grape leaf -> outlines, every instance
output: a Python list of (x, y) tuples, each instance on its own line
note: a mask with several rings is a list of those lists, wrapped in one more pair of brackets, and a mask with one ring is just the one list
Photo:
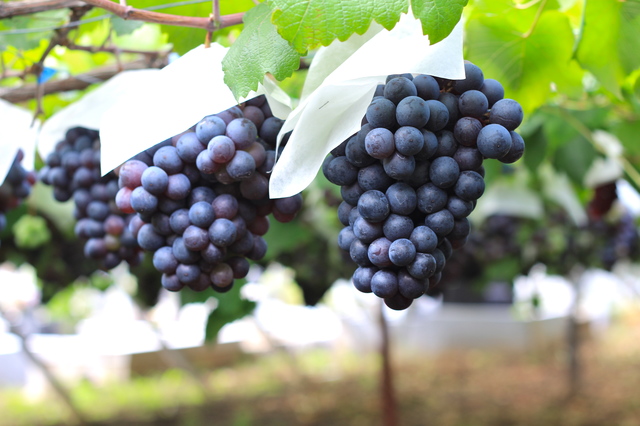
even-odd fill
[(343, 42), (354, 33), (363, 34), (374, 20), (387, 29), (392, 29), (400, 18), (400, 14), (408, 12), (408, 2), (404, 0), (348, 0), (344, 1), (324, 0), (268, 0), (269, 5), (273, 10), (272, 22), (276, 25), (279, 34), (290, 43), (298, 53), (304, 54), (310, 49), (322, 45), (327, 46), (336, 38)]
[(271, 10), (265, 3), (261, 3), (246, 13), (244, 17), (245, 28), (229, 50), (222, 62), (225, 82), (230, 88), (236, 98), (244, 97), (252, 90), (256, 90), (259, 82), (263, 81), (265, 73), (272, 73), (278, 81), (289, 77), (299, 66), (300, 56), (277, 32), (275, 27), (271, 22)]
[(574, 38), (571, 26), (566, 15), (556, 11), (544, 11), (532, 32), (527, 36), (521, 32), (522, 28), (510, 23), (506, 24), (503, 16), (481, 15), (469, 20), (466, 34), (467, 58), (482, 68), (486, 77), (498, 79), (505, 87), (506, 96), (518, 100), (526, 113), (545, 103), (552, 92), (552, 82), (566, 90), (575, 87), (581, 87), (581, 72), (576, 62), (571, 60)]
[(587, 1), (584, 15), (585, 23), (576, 54), (577, 59), (584, 68), (592, 72), (606, 89), (621, 98), (620, 88), (627, 74), (640, 66), (640, 58), (635, 54), (629, 54), (640, 50), (640, 2), (636, 1), (621, 2), (617, 0)]
[(469, 0), (410, 0), (414, 16), (422, 21), (423, 33), (428, 35), (431, 43), (436, 43), (442, 40), (449, 35), (457, 23), (460, 19), (464, 5), (465, 7)]

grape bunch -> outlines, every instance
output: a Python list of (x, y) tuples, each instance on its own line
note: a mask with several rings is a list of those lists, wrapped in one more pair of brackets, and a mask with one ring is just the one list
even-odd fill
[(0, 186), (0, 233), (4, 230), (7, 224), (5, 213), (17, 207), (21, 201), (29, 196), (32, 186), (35, 182), (36, 178), (34, 173), (26, 171), (20, 163), (24, 157), (23, 151), (19, 150), (15, 157), (3, 182)]
[(112, 171), (101, 178), (100, 167), (100, 143), (97, 131), (78, 127), (68, 129), (64, 139), (56, 144), (55, 150), (46, 157), (44, 167), (40, 170), (39, 177), (42, 182), (53, 187), (53, 196), (58, 201), (63, 202), (73, 199), (75, 207), (74, 215), (77, 220), (75, 227), (75, 236), (85, 239), (84, 252), (86, 257), (100, 262), (103, 268), (112, 269), (125, 260), (132, 266), (140, 263), (142, 253), (135, 238), (129, 230), (129, 224), (133, 216), (124, 214), (116, 207), (115, 198), (118, 191), (118, 178)]
[(235, 279), (244, 278), (249, 270), (249, 260), (261, 260), (266, 253), (267, 245), (263, 237), (269, 229), (269, 213), (279, 222), (288, 222), (294, 218), (302, 206), (302, 198), (300, 194), (287, 198), (270, 200), (268, 193), (269, 177), (276, 158), (275, 146), (283, 121), (272, 115), (265, 97), (261, 96), (217, 114), (205, 117), (191, 129), (155, 146), (122, 165), (118, 171), (120, 189), (116, 197), (116, 205), (126, 213), (137, 213), (130, 227), (142, 249), (153, 252), (153, 266), (162, 273), (161, 285), (169, 291), (178, 291), (186, 286), (196, 291), (212, 288), (221, 293), (231, 289)]
[(464, 246), (470, 230), (468, 217), (485, 188), (483, 162), (485, 158), (497, 159), (504, 163), (513, 163), (524, 154), (524, 140), (514, 131), (523, 120), (523, 110), (516, 101), (504, 98), (504, 89), (497, 80), (485, 79), (482, 70), (472, 63), (465, 63), (466, 79), (456, 81), (425, 75), (390, 75), (384, 85), (379, 85), (364, 118), (361, 130), (334, 149), (323, 164), (323, 173), (329, 181), (341, 187), (342, 202), (338, 208), (338, 218), (344, 226), (339, 235), (338, 244), (358, 266), (353, 275), (353, 285), (364, 293), (372, 292), (393, 309), (402, 310), (440, 281), (442, 271), (453, 250)]

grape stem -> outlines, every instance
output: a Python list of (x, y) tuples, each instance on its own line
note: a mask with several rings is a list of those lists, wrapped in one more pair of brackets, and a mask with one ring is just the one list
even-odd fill
[(547, 0), (542, 0), (542, 1), (537, 11), (533, 22), (532, 23), (531, 27), (523, 34), (523, 38), (528, 38), (532, 34), (535, 29), (545, 7), (547, 2)]
[(156, 12), (141, 9), (137, 9), (130, 6), (126, 6), (107, 0), (84, 0), (85, 3), (108, 11), (126, 20), (133, 20), (168, 25), (195, 28), (200, 28), (205, 30), (212, 31), (230, 26), (241, 24), (244, 12), (220, 16), (219, 22), (214, 22), (208, 17), (198, 17), (182, 16)]

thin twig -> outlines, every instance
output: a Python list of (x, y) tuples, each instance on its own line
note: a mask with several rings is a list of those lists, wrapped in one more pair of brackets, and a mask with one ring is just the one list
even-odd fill
[[(126, 7), (108, 0), (84, 0), (87, 4), (104, 9), (124, 19), (141, 21), (169, 25), (195, 28), (199, 28), (211, 31), (215, 30), (214, 26), (209, 17), (196, 17), (182, 16), (156, 12), (133, 8), (129, 6)], [(234, 25), (241, 24), (244, 12), (221, 16), (218, 29)]]
[[(103, 82), (116, 75), (121, 71), (128, 70), (134, 70), (150, 68), (163, 68), (167, 63), (167, 56), (165, 55), (148, 60), (139, 60), (122, 64), (122, 68), (116, 65), (112, 65), (95, 69), (89, 72), (64, 79), (47, 82), (42, 85), (43, 95), (76, 90), (82, 90), (90, 86), (91, 84)], [(17, 103), (26, 101), (36, 98), (37, 84), (29, 84), (21, 87), (9, 88), (0, 88), (0, 98), (13, 103)]]
[(523, 34), (523, 38), (528, 38), (533, 32), (538, 23), (543, 11), (546, 6), (547, 0), (542, 0), (542, 1), (537, 11), (531, 26), (527, 32)]
[(20, 1), (4, 1), (0, 3), (0, 19), (8, 18), (32, 14), (45, 11), (74, 7), (79, 7), (84, 6), (84, 2), (77, 0), (24, 0)]

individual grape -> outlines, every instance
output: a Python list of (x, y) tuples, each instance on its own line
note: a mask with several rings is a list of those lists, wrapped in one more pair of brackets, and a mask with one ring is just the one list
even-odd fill
[(429, 278), (435, 274), (437, 267), (437, 263), (435, 258), (432, 254), (426, 253), (417, 252), (413, 261), (407, 267), (407, 272), (413, 277), (417, 279), (425, 279)]
[(230, 258), (225, 262), (232, 268), (234, 279), (241, 279), (246, 277), (250, 269), (250, 265), (246, 258), (239, 256), (234, 256)]
[(368, 123), (374, 128), (382, 128), (393, 129), (397, 126), (396, 117), (396, 107), (395, 103), (388, 99), (382, 98), (378, 98), (373, 100), (369, 107), (368, 107), (365, 115)]
[(465, 238), (469, 235), (470, 231), (470, 221), (466, 218), (462, 218), (454, 221), (454, 226), (452, 230), (448, 235), (447, 238), (454, 240), (460, 240)]
[(210, 274), (210, 278), (213, 285), (224, 288), (229, 286), (233, 284), (234, 278), (234, 273), (232, 267), (225, 263), (220, 263), (215, 266)]
[(236, 151), (236, 147), (232, 139), (231, 140), (228, 136), (220, 135), (212, 138), (208, 144), (207, 149), (209, 154), (209, 158), (214, 162), (220, 164), (225, 164), (229, 162), (234, 156)]
[[(341, 223), (345, 226), (349, 226), (349, 215), (351, 211), (352, 211), (354, 207), (350, 204), (345, 201), (344, 201), (339, 205), (338, 210), (338, 218)], [(356, 203), (357, 205), (357, 200)], [(357, 208), (356, 211), (357, 213)]]
[(396, 77), (388, 81), (385, 85), (383, 93), (385, 98), (397, 105), (405, 98), (413, 96), (417, 96), (417, 89), (413, 82), (405, 77)]
[(357, 180), (361, 188), (366, 191), (371, 190), (385, 191), (393, 182), (392, 178), (386, 174), (382, 164), (377, 162), (369, 166), (362, 168), (358, 171)]
[(440, 188), (448, 188), (454, 185), (458, 179), (460, 172), (458, 164), (452, 157), (443, 156), (434, 159), (431, 164), (429, 175), (432, 183)]
[(341, 186), (341, 195), (344, 201), (350, 205), (353, 206), (357, 205), (358, 200), (365, 191), (361, 188), (357, 181), (350, 185), (345, 185)]
[(498, 124), (511, 131), (515, 130), (522, 122), (523, 118), (523, 109), (517, 101), (510, 99), (500, 99), (492, 107), (489, 116), (489, 121), (494, 124)]
[(487, 98), (490, 109), (497, 101), (504, 98), (504, 89), (502, 85), (496, 80), (492, 79), (484, 79), (483, 86), (479, 89)]
[(297, 194), (292, 196), (283, 198), (275, 199), (274, 202), (274, 208), (278, 209), (281, 213), (288, 214), (297, 214), (301, 210), (303, 201), (301, 194)]
[(171, 200), (177, 201), (186, 199), (189, 194), (191, 190), (191, 183), (187, 177), (183, 174), (179, 173), (178, 174), (170, 175), (168, 178), (168, 183), (167, 188), (164, 193), (165, 196)]
[(399, 294), (408, 299), (417, 299), (425, 293), (427, 286), (427, 282), (423, 279), (417, 279), (411, 275), (408, 271), (404, 270), (400, 270), (398, 274), (398, 288)]
[(477, 138), (477, 146), (482, 155), (487, 158), (498, 159), (507, 155), (512, 145), (512, 138), (508, 130), (500, 124), (489, 124), (481, 129)]
[[(141, 178), (144, 171), (148, 168), (147, 164), (137, 160), (131, 160), (126, 162), (120, 167), (119, 176), (119, 186), (121, 187), (125, 186), (133, 190), (135, 188), (141, 185)], [(63, 186), (56, 182), (53, 176), (51, 180), (54, 185)]]
[(256, 169), (260, 167), (266, 160), (266, 151), (263, 145), (259, 142), (255, 142), (246, 150), (254, 159), (256, 165)]
[(451, 232), (454, 226), (455, 221), (452, 214), (446, 208), (437, 212), (429, 214), (425, 218), (425, 225), (432, 229), (438, 237), (444, 237)]
[(163, 236), (157, 233), (154, 229), (152, 225), (147, 223), (147, 224), (142, 225), (137, 235), (137, 240), (140, 247), (145, 250), (150, 251), (155, 251), (164, 246), (165, 244), (165, 240)]
[(176, 144), (176, 151), (180, 158), (185, 162), (194, 163), (199, 153), (203, 151), (206, 147), (199, 139), (194, 132), (187, 132), (182, 135), (178, 140)]
[(439, 142), (437, 136), (432, 132), (423, 129), (422, 131), (424, 142), (423, 147), (420, 152), (416, 154), (416, 160), (424, 161), (429, 159), (433, 157), (436, 153), (438, 149)]
[(108, 234), (112, 235), (117, 236), (121, 235), (124, 231), (125, 227), (125, 219), (121, 216), (115, 214), (111, 214), (104, 220), (104, 231)]
[(449, 120), (445, 128), (449, 129), (453, 127), (459, 118), (460, 114), (458, 107), (458, 97), (452, 93), (446, 92), (441, 92), (438, 98), (439, 101), (446, 106), (449, 114)]
[(233, 196), (229, 194), (221, 194), (214, 199), (211, 203), (212, 208), (214, 212), (215, 218), (225, 218), (230, 220), (234, 218), (238, 213), (239, 209), (239, 204), (237, 199)]
[(174, 274), (176, 269), (178, 265), (178, 261), (174, 257), (172, 248), (168, 246), (164, 246), (155, 251), (153, 255), (153, 264), (156, 269), (162, 273), (170, 275)]
[(445, 156), (452, 157), (457, 149), (458, 145), (452, 132), (447, 130), (442, 131), (437, 133), (438, 147), (434, 156), (435, 157), (440, 157)]
[(484, 179), (476, 171), (462, 171), (460, 176), (454, 187), (454, 192), (456, 196), (463, 200), (470, 201), (476, 201), (484, 192), (485, 186)]
[(499, 158), (500, 162), (509, 164), (514, 162), (518, 160), (523, 156), (525, 147), (524, 141), (522, 137), (517, 133), (513, 131), (509, 131), (512, 141), (512, 145), (510, 149), (506, 155)]
[(386, 306), (394, 310), (404, 310), (408, 308), (412, 304), (413, 300), (409, 299), (404, 296), (398, 291), (394, 296), (388, 297), (383, 299)]
[(181, 290), (186, 285), (180, 281), (178, 277), (174, 275), (163, 274), (161, 278), (161, 283), (162, 287), (169, 291), (176, 292)]
[(140, 186), (131, 191), (130, 201), (132, 209), (137, 212), (143, 214), (150, 214), (156, 211), (158, 206), (158, 201), (157, 197), (151, 194), (142, 187)]
[(260, 128), (259, 134), (260, 138), (264, 140), (268, 144), (273, 147), (275, 147), (277, 140), (277, 136), (281, 129), (284, 121), (279, 118), (275, 117), (266, 118), (264, 122)]
[(195, 129), (195, 133), (199, 141), (203, 144), (208, 144), (210, 140), (216, 136), (224, 135), (226, 130), (226, 125), (223, 119), (219, 117), (214, 115), (204, 117), (196, 126)]
[(414, 172), (412, 175), (403, 179), (403, 182), (407, 184), (413, 188), (417, 188), (423, 185), (429, 181), (429, 171), (431, 163), (428, 161), (416, 161)]
[(360, 135), (365, 132), (361, 131), (357, 136), (350, 138), (345, 148), (345, 155), (347, 159), (353, 166), (361, 168), (374, 164), (377, 161), (367, 153), (364, 142), (366, 135)]
[(403, 238), (408, 238), (414, 228), (413, 221), (409, 217), (392, 213), (384, 222), (382, 228), (382, 232), (386, 238), (392, 241)]
[(368, 251), (368, 257), (370, 262), (374, 265), (381, 268), (393, 265), (389, 257), (389, 253), (390, 247), (392, 243), (386, 237), (382, 237), (375, 240), (369, 244)]
[(398, 282), (396, 274), (390, 271), (382, 269), (376, 272), (371, 279), (371, 288), (373, 293), (377, 296), (381, 298), (389, 298), (395, 296), (398, 291)]
[(218, 264), (224, 260), (226, 253), (226, 249), (223, 247), (219, 247), (211, 243), (204, 249), (200, 253), (203, 260), (212, 265)]
[(151, 223), (153, 226), (155, 231), (159, 234), (166, 237), (170, 236), (173, 232), (170, 225), (170, 218), (168, 215), (161, 213), (154, 213), (151, 219)]
[(409, 239), (405, 238), (401, 238), (391, 242), (389, 249), (389, 258), (392, 263), (397, 266), (405, 266), (413, 262), (415, 258), (416, 254), (416, 247)]
[(429, 131), (435, 132), (439, 131), (445, 128), (449, 121), (449, 111), (447, 107), (441, 102), (435, 99), (431, 99), (426, 101), (426, 105), (429, 110), (429, 118), (426, 127)]
[(269, 183), (268, 178), (258, 173), (254, 173), (253, 175), (248, 178), (241, 181), (240, 186), (241, 195), (245, 198), (249, 200), (260, 200), (267, 199), (269, 194)]
[(453, 88), (459, 93), (465, 92), (469, 90), (479, 90), (482, 86), (484, 82), (484, 75), (482, 71), (479, 67), (474, 64), (468, 62), (464, 64), (465, 72), (465, 79), (455, 81)]
[(237, 234), (237, 230), (234, 224), (231, 220), (223, 218), (217, 218), (211, 225), (208, 230), (210, 239), (212, 243), (220, 247), (225, 247), (231, 245), (235, 241)]
[(371, 262), (368, 256), (368, 247), (369, 245), (357, 239), (352, 242), (349, 252), (351, 258), (358, 266), (370, 266)]
[(198, 251), (195, 251), (188, 249), (182, 237), (176, 237), (172, 245), (172, 252), (174, 256), (179, 263), (188, 264), (194, 264), (198, 262), (201, 257)]
[(461, 219), (468, 216), (473, 210), (474, 206), (472, 201), (467, 201), (460, 198), (456, 196), (450, 196), (447, 202), (446, 208), (451, 212), (455, 219)]
[(361, 216), (371, 222), (380, 222), (387, 218), (390, 212), (390, 207), (389, 202), (384, 193), (377, 190), (368, 190), (360, 198), (357, 205), (358, 211)]
[(415, 158), (412, 156), (406, 156), (396, 151), (392, 156), (383, 160), (383, 167), (386, 174), (390, 177), (397, 180), (406, 179), (411, 177), (415, 170)]
[(237, 150), (247, 149), (257, 138), (257, 129), (255, 124), (247, 118), (236, 118), (227, 124), (226, 134), (234, 143)]
[(417, 206), (417, 198), (416, 191), (406, 183), (399, 182), (392, 185), (387, 189), (385, 194), (388, 200), (391, 212), (400, 215), (408, 215), (412, 213)]
[(244, 151), (236, 151), (234, 156), (227, 165), (226, 170), (230, 177), (235, 180), (241, 180), (249, 178), (255, 171), (256, 165), (254, 158), (248, 153)]
[[(375, 128), (368, 133), (365, 138), (365, 148), (368, 154), (372, 157), (378, 159), (386, 158), (393, 154), (395, 149), (394, 134), (386, 128)], [(347, 158), (345, 157), (337, 157), (340, 158)]]
[(338, 157), (330, 160), (324, 172), (326, 178), (331, 182), (337, 185), (352, 185), (358, 178), (358, 169), (348, 161), (348, 157)]
[(458, 102), (458, 109), (463, 116), (468, 116), (477, 118), (481, 118), (488, 110), (488, 101), (485, 95), (478, 90), (468, 90), (460, 95)]
[(352, 281), (357, 290), (364, 293), (371, 293), (371, 281), (373, 276), (379, 269), (375, 267), (358, 267), (353, 274)]
[(442, 209), (446, 205), (448, 196), (446, 191), (436, 186), (432, 183), (428, 183), (416, 189), (417, 203), (417, 208), (424, 213), (433, 213)]
[(108, 253), (108, 249), (104, 240), (100, 238), (89, 238), (85, 244), (84, 249), (84, 254), (86, 258), (98, 260), (105, 257)]
[[(424, 137), (421, 131), (415, 127), (407, 126), (403, 126), (398, 129), (393, 136), (393, 138), (395, 145), (395, 149), (401, 154), (408, 156), (418, 154), (424, 148)], [(393, 153), (392, 150), (387, 157)], [(379, 156), (374, 158), (380, 158)]]
[(191, 206), (188, 212), (188, 217), (190, 222), (194, 225), (201, 228), (208, 228), (213, 222), (216, 217), (214, 210), (211, 203), (206, 201), (199, 201)]
[(221, 163), (216, 163), (211, 159), (208, 149), (199, 153), (196, 159), (196, 166), (199, 171), (206, 175), (210, 175), (215, 173), (221, 169), (222, 165)]
[(435, 273), (440, 273), (443, 269), (446, 263), (446, 259), (443, 253), (440, 249), (436, 248), (432, 253), (432, 255), (434, 258), (436, 262), (436, 266)]
[(249, 105), (244, 108), (243, 113), (244, 117), (250, 120), (255, 125), (257, 129), (261, 128), (265, 120), (265, 115), (263, 111), (258, 107)]
[(149, 193), (153, 195), (161, 195), (166, 189), (168, 185), (168, 176), (166, 172), (162, 169), (156, 166), (152, 166), (145, 169), (141, 176), (141, 184), (144, 189)]
[(460, 146), (456, 151), (453, 156), (454, 159), (457, 163), (461, 171), (468, 170), (474, 170), (482, 165), (483, 157), (479, 150), (472, 147)]
[(354, 236), (364, 243), (368, 244), (379, 238), (383, 236), (383, 226), (381, 222), (376, 223), (368, 221), (362, 217), (358, 217), (354, 222), (351, 228)]
[(399, 126), (410, 126), (420, 128), (426, 126), (430, 118), (430, 109), (424, 100), (417, 96), (409, 96), (404, 98), (397, 104), (396, 111), (396, 120)]
[[(184, 164), (178, 153), (176, 148), (172, 146), (164, 146), (157, 150), (153, 157), (153, 165), (159, 167), (164, 170), (167, 174), (172, 175), (180, 172), (183, 168)], [(120, 186), (125, 185), (122, 182)], [(135, 186), (139, 186), (138, 182)], [(122, 174), (122, 168), (120, 172)]]
[[(448, 260), (451, 256), (453, 252), (453, 249), (451, 244), (449, 240), (449, 235), (451, 235), (451, 232), (447, 237), (447, 238), (442, 239), (441, 243), (439, 244), (437, 248), (442, 252), (445, 259), (446, 260)], [(455, 222), (454, 224), (454, 230), (455, 228)]]
[(413, 82), (415, 86), (417, 91), (417, 95), (426, 101), (434, 99), (438, 99), (440, 94), (440, 90), (439, 86), (437, 82), (431, 75), (422, 74), (414, 77)]
[(349, 250), (351, 245), (356, 238), (352, 226), (347, 226), (341, 230), (338, 236), (338, 245), (342, 250), (347, 251)]
[(247, 257), (252, 260), (257, 261), (263, 259), (267, 251), (267, 244), (265, 240), (261, 237), (254, 237), (254, 244), (253, 248), (250, 253), (247, 254)]

